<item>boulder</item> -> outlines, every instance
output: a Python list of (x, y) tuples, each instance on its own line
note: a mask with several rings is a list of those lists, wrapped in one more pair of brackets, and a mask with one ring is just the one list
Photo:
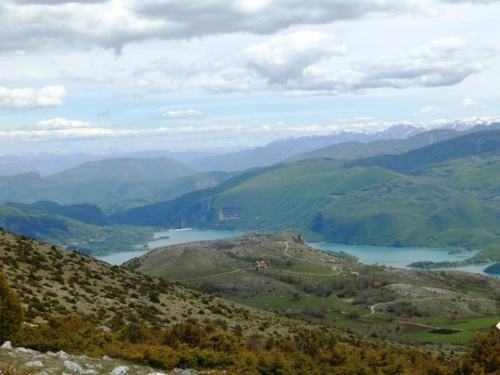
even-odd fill
[(44, 367), (43, 363), (40, 361), (31, 361), (27, 363), (26, 362), (26, 367)]
[(12, 345), (10, 341), (6, 341), (0, 348), (4, 349), (8, 349), (9, 350), (13, 349)]
[(65, 369), (69, 370), (70, 372), (75, 373), (81, 374), (83, 371), (82, 367), (78, 364), (71, 361), (66, 360), (65, 362), (64, 360), (64, 365)]
[(129, 367), (125, 366), (119, 366), (112, 370), (111, 375), (126, 375), (129, 371), (130, 370)]

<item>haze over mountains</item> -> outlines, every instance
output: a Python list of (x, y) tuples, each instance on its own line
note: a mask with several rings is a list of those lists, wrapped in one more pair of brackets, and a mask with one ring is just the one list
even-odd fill
[(313, 136), (281, 139), (262, 147), (244, 149), (240, 146), (236, 146), (236, 151), (228, 153), (228, 149), (211, 149), (180, 152), (173, 152), (166, 150), (128, 152), (106, 149), (96, 154), (89, 154), (81, 152), (69, 152), (17, 155), (0, 155), (0, 176), (32, 172), (37, 172), (43, 177), (55, 174), (87, 162), (109, 159), (134, 158), (153, 158), (164, 157), (177, 160), (199, 172), (218, 171), (241, 171), (253, 167), (270, 165), (296, 155), (334, 144), (346, 142), (357, 142), (366, 143), (384, 139), (405, 139), (412, 136), (435, 128), (448, 129), (463, 131), (479, 125), (489, 125), (496, 122), (500, 122), (500, 118), (478, 119), (465, 121), (459, 120), (453, 122), (437, 125), (412, 125), (405, 123), (397, 124), (383, 130), (370, 134), (362, 130), (354, 131), (342, 131), (328, 135)]

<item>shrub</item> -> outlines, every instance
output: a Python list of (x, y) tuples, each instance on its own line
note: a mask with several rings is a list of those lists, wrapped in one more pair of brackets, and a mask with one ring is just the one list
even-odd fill
[(24, 318), (24, 313), (19, 299), (17, 295), (13, 293), (8, 284), (5, 276), (0, 272), (0, 342), (2, 343), (8, 340), (14, 340), (15, 336), (19, 331)]

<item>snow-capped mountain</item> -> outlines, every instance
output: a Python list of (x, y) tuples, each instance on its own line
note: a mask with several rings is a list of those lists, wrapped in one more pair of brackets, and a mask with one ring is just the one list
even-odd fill
[(500, 123), (500, 117), (496, 117), (492, 118), (474, 118), (463, 120), (456, 120), (452, 122), (444, 124), (440, 128), (448, 129), (452, 129), (460, 131), (465, 131), (480, 125), (489, 126), (494, 123)]

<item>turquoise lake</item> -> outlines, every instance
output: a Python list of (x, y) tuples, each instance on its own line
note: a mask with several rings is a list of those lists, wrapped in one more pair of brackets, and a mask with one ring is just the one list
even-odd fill
[(234, 231), (210, 231), (195, 229), (190, 229), (188, 230), (181, 230), (158, 232), (154, 234), (154, 240), (147, 242), (148, 248), (143, 250), (117, 253), (105, 256), (95, 257), (98, 259), (106, 262), (112, 265), (119, 265), (127, 261), (136, 257), (139, 257), (154, 249), (162, 247), (195, 241), (212, 240), (231, 237), (235, 237), (243, 235), (245, 233)]
[[(433, 248), (411, 247), (393, 247), (362, 245), (350, 245), (334, 243), (310, 243), (309, 246), (324, 251), (343, 251), (358, 257), (360, 262), (368, 265), (377, 263), (380, 265), (384, 264), (398, 268), (403, 268), (413, 262), (422, 261), (431, 261), (435, 262), (448, 261), (452, 262), (464, 260), (474, 255), (470, 253), (462, 254), (449, 254), (454, 248)], [(471, 265), (473, 266), (459, 267), (455, 269), (475, 273), (480, 273), (484, 274), (483, 270), (488, 265)], [(488, 274), (491, 276), (500, 277), (500, 274)], [(450, 270), (450, 268), (445, 268), (445, 270)]]
[[(445, 261), (459, 261), (470, 257), (472, 254), (449, 254), (454, 248), (389, 247), (364, 245), (349, 245), (333, 243), (310, 243), (308, 245), (314, 248), (325, 251), (343, 251), (358, 257), (361, 263), (366, 264), (371, 264), (378, 263), (399, 268), (403, 268), (412, 262), (421, 261), (432, 261), (436, 262)], [(234, 231), (209, 231), (197, 229), (191, 229), (189, 230), (181, 230), (158, 232), (154, 234), (154, 240), (147, 242), (148, 249), (129, 252), (124, 252), (95, 258), (113, 265), (119, 265), (129, 260), (143, 255), (149, 251), (161, 247), (189, 242), (205, 240), (212, 240), (231, 237), (237, 237), (245, 233)], [(472, 266), (456, 268), (464, 271), (476, 273), (482, 273), (486, 265)], [(500, 277), (500, 274), (490, 275)]]

